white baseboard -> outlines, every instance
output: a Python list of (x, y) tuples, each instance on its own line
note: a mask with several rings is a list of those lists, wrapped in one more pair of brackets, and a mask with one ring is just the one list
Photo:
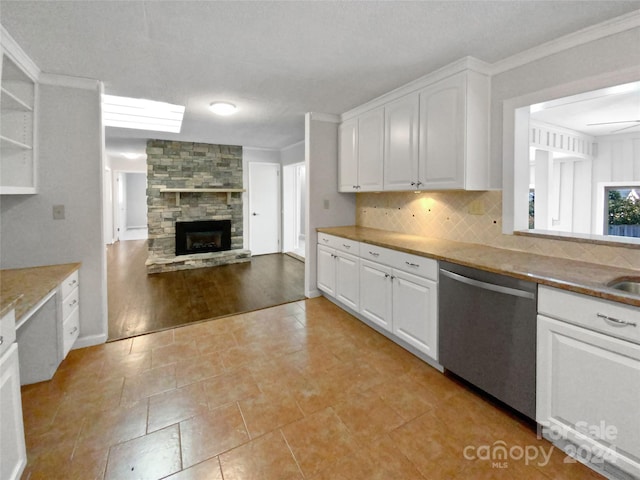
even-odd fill
[(106, 334), (100, 334), (98, 335), (94, 335), (82, 337), (79, 337), (73, 345), (72, 349), (77, 349), (92, 346), (98, 345), (106, 343), (107, 339), (108, 338)]
[(308, 298), (314, 298), (318, 297), (322, 295), (322, 292), (318, 289), (317, 288), (315, 289), (305, 293), (305, 296)]

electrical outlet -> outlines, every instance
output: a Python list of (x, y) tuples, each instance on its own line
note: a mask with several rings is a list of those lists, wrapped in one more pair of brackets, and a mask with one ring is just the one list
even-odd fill
[(63, 205), (54, 205), (53, 208), (53, 219), (56, 220), (61, 220), (65, 219), (65, 206)]

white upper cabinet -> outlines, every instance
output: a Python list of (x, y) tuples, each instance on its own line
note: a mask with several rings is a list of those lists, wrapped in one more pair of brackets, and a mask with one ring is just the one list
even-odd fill
[(418, 93), (413, 93), (385, 105), (385, 116), (384, 129), (385, 133), (384, 178), (384, 190), (415, 190), (418, 179), (418, 133), (419, 111), (419, 100)]
[(36, 79), (39, 73), (36, 67), (3, 28), (1, 32), (0, 109), (0, 194), (36, 194), (36, 134), (37, 84)]
[(420, 92), (419, 157), (418, 179), (420, 188), (428, 190), (453, 189), (481, 190), (488, 188), (489, 92), (489, 80), (487, 76), (471, 71), (466, 71), (445, 79), (427, 87)]
[(373, 191), (379, 191), (383, 189), (384, 118), (384, 109), (380, 108), (365, 113), (358, 117), (344, 122), (340, 125), (339, 177), (339, 191), (344, 192)]
[(485, 64), (474, 59), (466, 58), (374, 100), (345, 114), (346, 119), (340, 126), (340, 191), (362, 191), (445, 190), (449, 189), (484, 190), (489, 189), (489, 147), (490, 79)]

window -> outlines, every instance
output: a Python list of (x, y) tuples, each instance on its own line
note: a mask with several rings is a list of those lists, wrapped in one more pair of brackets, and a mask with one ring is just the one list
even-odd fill
[(604, 206), (605, 210), (604, 218), (606, 222), (605, 235), (628, 237), (640, 237), (640, 188), (631, 185), (625, 186), (605, 187), (605, 194), (606, 202)]

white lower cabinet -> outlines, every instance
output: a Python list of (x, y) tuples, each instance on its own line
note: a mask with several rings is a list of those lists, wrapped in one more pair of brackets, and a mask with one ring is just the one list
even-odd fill
[[(536, 421), (542, 426), (545, 437), (570, 453), (578, 455), (612, 478), (640, 478), (640, 345), (632, 341), (640, 327), (640, 310), (630, 307), (626, 310), (618, 304), (576, 294), (560, 292), (554, 289), (540, 287), (538, 325)], [(615, 336), (584, 327), (599, 321), (603, 330), (612, 329)], [(593, 306), (590, 312), (583, 311), (586, 304)]]
[(422, 352), (437, 360), (437, 282), (421, 277), (393, 269), (393, 333)]
[(389, 332), (392, 332), (392, 283), (391, 278), (393, 269), (383, 265), (363, 259), (361, 259), (360, 268), (360, 313), (367, 319)]
[[(338, 244), (337, 238), (324, 235), (321, 239), (328, 240), (328, 244), (318, 244), (317, 249), (317, 284), (318, 288), (355, 311), (359, 310), (359, 257), (356, 255), (339, 250), (339, 248), (352, 249), (357, 253), (358, 249), (358, 242), (342, 241)], [(333, 245), (337, 248), (328, 245)]]
[(19, 479), (26, 465), (26, 453), (23, 423), (20, 384), (18, 350), (18, 346), (15, 340), (15, 320), (14, 311), (12, 310), (0, 320), (0, 379), (0, 479), (9, 480)]

